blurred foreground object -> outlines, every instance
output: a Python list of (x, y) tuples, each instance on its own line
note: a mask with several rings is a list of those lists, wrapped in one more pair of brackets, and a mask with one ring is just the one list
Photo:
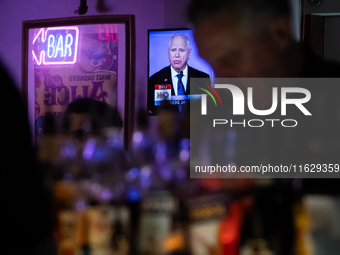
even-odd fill
[(1, 66), (0, 74), (3, 92), (9, 100), (1, 100), (1, 114), (3, 121), (1, 138), (2, 154), (1, 153), (0, 168), (2, 173), (1, 182), (1, 199), (3, 207), (3, 214), (4, 220), (2, 224), (2, 229), (5, 234), (2, 240), (3, 244), (1, 248), (2, 253), (7, 254), (26, 254), (30, 255), (41, 254), (56, 254), (55, 247), (52, 236), (52, 217), (50, 199), (50, 195), (44, 181), (44, 173), (36, 158), (35, 151), (31, 143), (30, 132), (28, 122), (27, 110), (15, 86), (5, 70)]
[[(123, 149), (122, 127), (123, 123), (117, 110), (105, 103), (88, 98), (84, 98), (76, 100), (68, 105), (62, 124), (49, 119), (45, 121), (45, 133), (39, 148), (41, 159), (46, 166), (48, 177), (48, 181), (54, 188), (55, 214), (57, 218), (57, 225), (55, 231), (55, 236), (58, 246), (58, 255), (71, 254), (108, 254), (113, 252), (119, 254), (129, 254), (130, 214), (126, 197), (126, 186), (124, 180), (124, 174), (131, 163), (127, 154)], [(52, 147), (45, 141), (52, 141)], [(52, 150), (56, 153), (47, 153)]]

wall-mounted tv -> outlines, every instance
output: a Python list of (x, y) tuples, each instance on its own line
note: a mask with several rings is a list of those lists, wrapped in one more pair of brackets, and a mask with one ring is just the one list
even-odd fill
[(209, 82), (214, 76), (212, 68), (203, 59), (199, 57), (193, 36), (192, 30), (186, 29), (159, 29), (157, 30), (148, 30), (148, 99), (147, 110), (149, 115), (157, 115), (159, 110), (163, 105), (167, 105), (169, 109), (176, 111), (181, 112), (187, 107), (189, 101), (198, 97), (190, 93), (190, 78), (207, 78)]

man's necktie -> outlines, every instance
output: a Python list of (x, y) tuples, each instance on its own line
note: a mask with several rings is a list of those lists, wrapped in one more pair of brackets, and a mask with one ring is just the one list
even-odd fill
[(177, 95), (184, 95), (184, 87), (182, 82), (183, 72), (180, 72), (182, 73), (176, 75), (178, 79), (178, 82)]

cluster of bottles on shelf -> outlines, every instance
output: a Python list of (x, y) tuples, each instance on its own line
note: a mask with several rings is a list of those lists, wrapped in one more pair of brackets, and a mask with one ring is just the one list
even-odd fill
[(91, 136), (80, 142), (72, 137), (55, 134), (51, 135), (46, 134), (40, 144), (40, 160), (46, 166), (48, 186), (53, 187), (54, 201), (54, 210), (56, 217), (55, 239), (58, 246), (58, 255), (86, 255), (139, 254), (143, 255), (186, 254), (209, 255), (216, 254), (241, 255), (262, 254), (311, 254), (309, 220), (301, 204), (297, 203), (294, 195), (287, 185), (268, 182), (246, 192), (242, 189), (230, 190), (223, 185), (226, 180), (200, 179), (189, 179), (190, 140), (186, 137), (177, 134), (171, 125), (178, 120), (164, 114), (160, 119), (160, 140), (150, 137), (144, 117), (133, 135), (132, 143), (128, 151), (124, 150), (122, 133), (117, 129), (111, 129), (105, 137)]

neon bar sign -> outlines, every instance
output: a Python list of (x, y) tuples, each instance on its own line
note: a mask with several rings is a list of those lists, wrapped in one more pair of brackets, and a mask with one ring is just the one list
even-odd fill
[(78, 44), (79, 31), (78, 27), (51, 27), (46, 29), (41, 28), (38, 33), (35, 37), (33, 41), (33, 47), (32, 54), (34, 59), (38, 65), (45, 65), (68, 64), (74, 64), (77, 58)]

